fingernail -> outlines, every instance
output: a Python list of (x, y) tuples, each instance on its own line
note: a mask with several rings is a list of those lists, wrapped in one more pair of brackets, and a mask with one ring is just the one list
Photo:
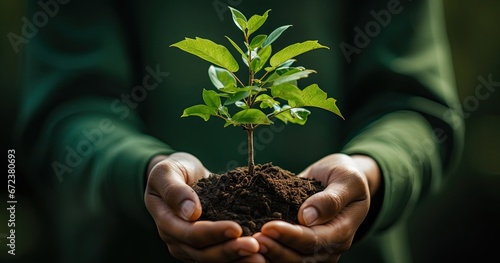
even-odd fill
[(195, 206), (194, 202), (193, 202), (190, 200), (186, 200), (181, 203), (181, 212), (184, 219), (189, 220), (194, 212)]
[(256, 253), (252, 253), (252, 252), (241, 249), (241, 250), (238, 251), (238, 255), (242, 257), (250, 256)]
[(313, 207), (308, 207), (304, 209), (303, 214), (303, 218), (305, 222), (306, 225), (309, 226), (313, 224), (318, 218), (318, 214), (317, 210)]

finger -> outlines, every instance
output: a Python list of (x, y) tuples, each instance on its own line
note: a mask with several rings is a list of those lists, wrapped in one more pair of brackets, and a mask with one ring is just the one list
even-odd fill
[(155, 195), (160, 197), (167, 205), (171, 209), (176, 212), (174, 213), (183, 219), (192, 221), (198, 219), (202, 211), (201, 204), (197, 195), (193, 189), (186, 183), (186, 177), (182, 174), (186, 172), (182, 168), (170, 162), (162, 161), (153, 168), (148, 178), (148, 186), (146, 191), (146, 195)]
[[(201, 216), (202, 208), (198, 196), (192, 188), (184, 183), (178, 183), (171, 179), (167, 179), (166, 176), (158, 175), (164, 177), (159, 179), (152, 179), (153, 180), (162, 180), (162, 182), (158, 182), (158, 184), (162, 184), (163, 188), (153, 191), (148, 189), (145, 195), (145, 202), (148, 209), (152, 214), (152, 206), (148, 205), (148, 200), (152, 200), (151, 196), (157, 196), (166, 206), (166, 207), (174, 212), (176, 216), (188, 221), (192, 221), (196, 220)], [(153, 176), (150, 176), (151, 179)]]
[(197, 249), (185, 244), (178, 244), (175, 248), (171, 250), (171, 254), (181, 255), (177, 258), (186, 259), (190, 259), (199, 262), (218, 262), (216, 263), (225, 262), (264, 262), (261, 257), (259, 261), (248, 261), (248, 259), (259, 259), (259, 257), (255, 256), (259, 250), (259, 244), (255, 238), (251, 237), (240, 237), (242, 238), (233, 239), (229, 241), (201, 249)]
[[(303, 254), (307, 254), (313, 252), (318, 242), (316, 234), (312, 229), (304, 226), (291, 224), (280, 220), (265, 223), (261, 229), (261, 234), (262, 234), (276, 242), (292, 249), (297, 252)], [(273, 253), (278, 255), (282, 252), (278, 251), (273, 251)]]
[(176, 216), (158, 196), (151, 195), (150, 199), (147, 203), (147, 207), (156, 223), (160, 236), (166, 243), (178, 242), (185, 243), (193, 247), (201, 248), (236, 238), (241, 236), (242, 231), (241, 227), (235, 222), (231, 221), (202, 221), (190, 222)]
[(193, 184), (201, 178), (208, 177), (210, 173), (202, 164), (199, 159), (188, 153), (182, 152), (178, 152), (169, 156), (169, 161), (176, 165), (182, 172), (181, 175), (185, 176), (184, 181), (186, 183), (189, 185)]
[(317, 247), (313, 252), (309, 253), (301, 253), (294, 249), (286, 246), (267, 236), (261, 233), (258, 233), (253, 236), (259, 241), (260, 247), (259, 253), (261, 253), (267, 259), (271, 262), (330, 262), (328, 263), (337, 262), (339, 259), (341, 254), (336, 250), (332, 247), (327, 246), (325, 247)]
[[(263, 254), (270, 262), (336, 262), (339, 260), (340, 256), (339, 250), (337, 250), (332, 246), (317, 246), (312, 250), (307, 252), (302, 252), (289, 246), (286, 244), (281, 243), (274, 239), (269, 237), (262, 233), (258, 233), (253, 236), (258, 240), (260, 247), (259, 253)], [(283, 239), (286, 239), (286, 232), (284, 232)], [(297, 230), (302, 227), (298, 227)]]
[[(233, 221), (201, 221), (195, 222), (189, 227), (184, 229), (182, 234), (177, 233), (181, 231), (176, 232), (177, 236), (180, 234), (180, 238), (184, 241), (191, 246), (200, 248), (223, 242), (241, 237), (242, 231), (241, 227), (237, 223)], [(174, 225), (171, 227), (179, 227)]]
[(308, 173), (317, 173), (326, 174), (327, 187), (322, 191), (308, 198), (301, 206), (298, 213), (298, 217), (299, 223), (308, 226), (312, 226), (327, 223), (348, 205), (353, 202), (364, 201), (369, 205), (369, 193), (365, 179), (359, 170), (349, 166), (343, 166), (341, 167), (336, 167), (327, 171), (318, 171), (312, 168)]
[(364, 218), (362, 215), (366, 208), (356, 204), (347, 207), (330, 221), (325, 224), (308, 227), (300, 225), (295, 225), (282, 221), (272, 221), (265, 224), (261, 229), (261, 233), (267, 236), (277, 242), (302, 254), (318, 253), (318, 251), (329, 251), (330, 254), (335, 253), (339, 254), (350, 248), (355, 233)]
[(256, 233), (254, 236), (257, 241), (258, 241), (260, 246), (259, 253), (263, 255), (265, 258), (271, 262), (302, 262), (300, 254), (296, 251), (284, 246), (271, 238), (267, 236), (262, 233)]

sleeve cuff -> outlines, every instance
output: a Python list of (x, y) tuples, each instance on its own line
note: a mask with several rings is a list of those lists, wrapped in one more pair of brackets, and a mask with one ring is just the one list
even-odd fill
[[(423, 117), (417, 113), (406, 111), (401, 111), (387, 115), (368, 126), (347, 143), (341, 152), (349, 155), (360, 154), (369, 156), (375, 160), (379, 166), (382, 177), (382, 187), (372, 200), (372, 205), (366, 220), (360, 228), (362, 236), (367, 236), (389, 227), (407, 213), (416, 203), (422, 192), (437, 182), (430, 184), (428, 180), (438, 180), (440, 176), (440, 166), (436, 160), (439, 156), (438, 151), (431, 128)], [(431, 176), (432, 178), (426, 180), (426, 176)]]

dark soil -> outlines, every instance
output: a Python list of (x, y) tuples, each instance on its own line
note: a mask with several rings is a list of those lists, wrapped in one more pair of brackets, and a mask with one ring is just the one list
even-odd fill
[(272, 164), (255, 165), (254, 176), (249, 176), (247, 167), (239, 167), (222, 174), (213, 174), (198, 181), (193, 187), (200, 199), (202, 206), (202, 214), (199, 220), (208, 220), (212, 221), (225, 220), (231, 220), (240, 224), (243, 230), (243, 235), (248, 236), (258, 232), (265, 223), (272, 220), (283, 220), (298, 225), (297, 213), (302, 203), (310, 196), (324, 189), (320, 182), (310, 179), (301, 178), (290, 172)]

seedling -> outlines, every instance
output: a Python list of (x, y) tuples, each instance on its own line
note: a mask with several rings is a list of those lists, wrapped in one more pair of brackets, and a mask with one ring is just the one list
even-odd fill
[[(319, 44), (317, 40), (310, 40), (290, 45), (272, 55), (272, 45), (290, 25), (280, 26), (268, 35), (260, 34), (251, 37), (266, 21), (271, 10), (267, 10), (263, 15), (254, 15), (248, 19), (243, 13), (231, 7), (232, 18), (235, 24), (243, 34), (245, 52), (236, 42), (226, 36), (229, 42), (240, 55), (245, 65), (248, 69), (248, 80), (246, 84), (234, 74), (240, 69), (237, 61), (225, 46), (217, 44), (210, 40), (197, 37), (194, 39), (188, 38), (171, 45), (191, 54), (199, 57), (213, 64), (208, 68), (208, 75), (216, 89), (203, 89), (202, 96), (204, 103), (186, 108), (181, 117), (197, 116), (207, 121), (213, 116), (221, 118), (225, 121), (224, 127), (231, 126), (241, 126), (248, 134), (248, 173), (253, 176), (254, 168), (254, 158), (253, 135), (256, 128), (262, 125), (271, 125), (276, 119), (286, 123), (304, 125), (311, 112), (305, 107), (314, 107), (329, 111), (343, 118), (334, 98), (328, 98), (326, 93), (316, 84), (309, 85), (303, 89), (298, 88), (297, 80), (307, 77), (316, 71), (299, 66), (292, 66), (296, 61), (295, 57), (312, 50), (328, 47)], [(233, 106), (231, 110), (237, 110), (234, 114), (230, 112), (229, 106)]]

